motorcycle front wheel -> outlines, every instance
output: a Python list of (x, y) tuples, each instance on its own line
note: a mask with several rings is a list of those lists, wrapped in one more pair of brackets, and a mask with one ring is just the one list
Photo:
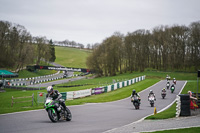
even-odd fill
[(56, 110), (54, 109), (48, 109), (48, 115), (51, 121), (53, 122), (57, 122), (58, 120), (58, 115)]
[(71, 121), (72, 117), (71, 111), (66, 107), (66, 112), (67, 114), (66, 121)]

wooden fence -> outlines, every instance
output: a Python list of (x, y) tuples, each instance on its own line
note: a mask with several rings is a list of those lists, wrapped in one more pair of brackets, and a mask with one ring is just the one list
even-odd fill
[[(12, 108), (14, 103), (19, 103), (32, 102), (32, 106), (33, 106), (34, 98), (34, 94), (33, 92), (32, 96), (19, 97), (15, 97), (15, 99), (12, 95), (12, 101), (11, 106)], [(26, 98), (31, 98), (31, 100), (21, 101), (16, 102), (13, 100), (18, 99), (25, 99)]]

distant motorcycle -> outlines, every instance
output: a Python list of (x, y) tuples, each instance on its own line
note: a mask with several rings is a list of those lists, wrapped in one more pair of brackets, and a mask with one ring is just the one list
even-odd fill
[(170, 85), (169, 81), (168, 83), (167, 81), (166, 88), (169, 89)]
[(150, 103), (151, 107), (155, 107), (154, 106), (155, 97), (154, 96), (150, 96), (148, 99)]
[(61, 118), (63, 118), (63, 120), (70, 121), (71, 121), (72, 117), (72, 115), (69, 109), (68, 110), (67, 106), (65, 111), (64, 108), (60, 105), (58, 101), (51, 100), (53, 99), (51, 98), (47, 98), (44, 106), (46, 110), (48, 113), (48, 115), (50, 119), (52, 122), (56, 122)]
[(173, 93), (175, 89), (175, 86), (173, 84), (171, 87), (171, 93)]
[(176, 80), (173, 80), (173, 82), (176, 86)]
[(140, 105), (140, 102), (138, 97), (136, 96), (135, 96), (131, 98), (131, 102), (132, 102), (136, 110), (139, 109)]

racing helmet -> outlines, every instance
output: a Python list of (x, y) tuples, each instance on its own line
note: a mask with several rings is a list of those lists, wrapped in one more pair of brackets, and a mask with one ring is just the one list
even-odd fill
[(150, 90), (150, 93), (153, 93), (153, 90)]
[(53, 87), (52, 86), (48, 86), (47, 89), (48, 94), (52, 94), (53, 90)]
[(162, 89), (165, 90), (165, 88)]
[(134, 90), (133, 88), (132, 94), (135, 94), (136, 92), (135, 88)]

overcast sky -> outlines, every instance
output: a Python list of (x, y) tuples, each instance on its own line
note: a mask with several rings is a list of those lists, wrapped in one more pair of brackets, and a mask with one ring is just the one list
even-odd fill
[(114, 32), (118, 31), (126, 35), (129, 32), (134, 32), (135, 30), (142, 29), (151, 30), (155, 27), (161, 25), (167, 25), (171, 26), (174, 24), (184, 25), (188, 26), (191, 22), (200, 21), (200, 0), (0, 0), (0, 20), (8, 21), (14, 23), (22, 25), (34, 36), (45, 36), (49, 39), (60, 41), (67, 39), (70, 41), (74, 41), (85, 45), (89, 44), (100, 43), (107, 37), (111, 36)]

